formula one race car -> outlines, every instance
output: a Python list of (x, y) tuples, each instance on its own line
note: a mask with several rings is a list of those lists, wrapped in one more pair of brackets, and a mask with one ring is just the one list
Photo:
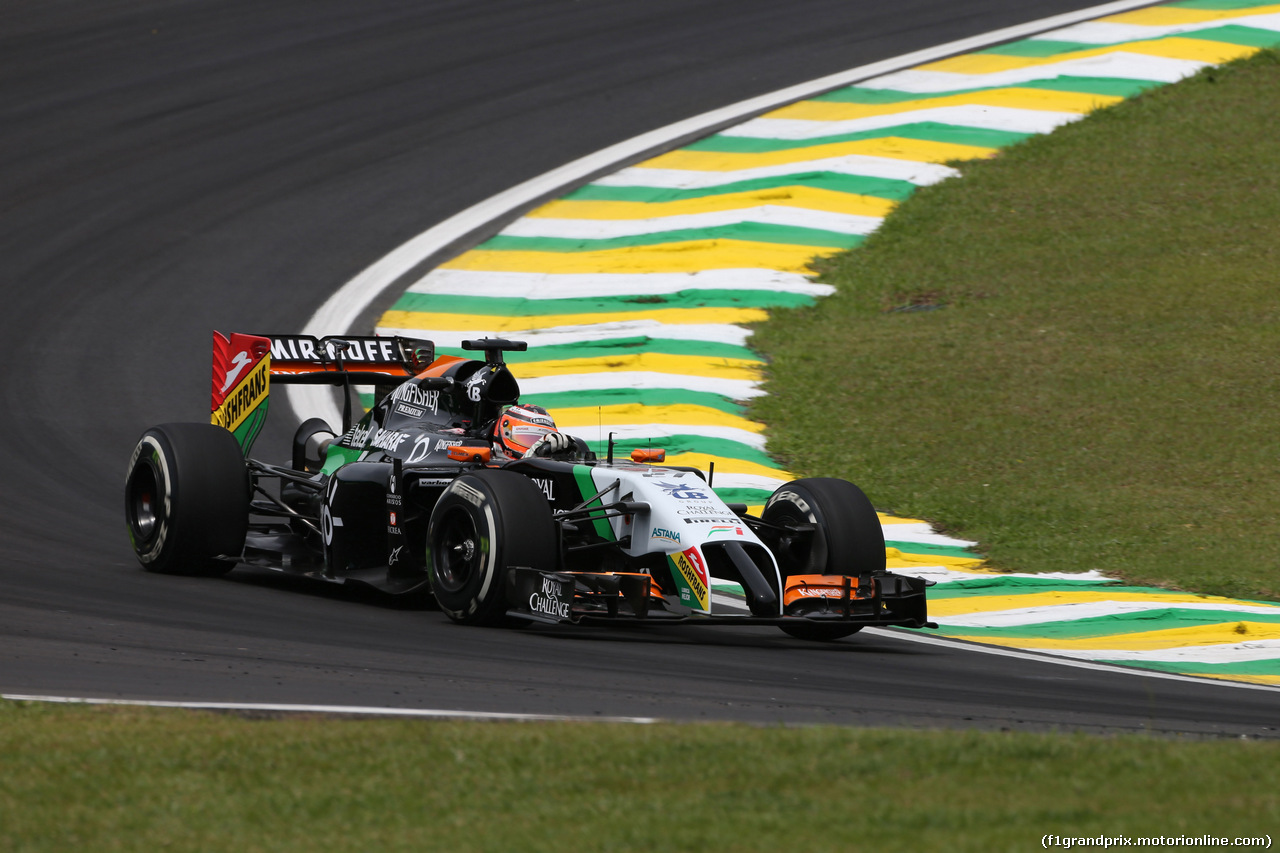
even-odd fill
[[(559, 432), (544, 409), (519, 402), (519, 387), (504, 360), (504, 352), (525, 350), (525, 343), (496, 339), (463, 342), (463, 350), (483, 353), (483, 360), (436, 355), (430, 342), (399, 337), (214, 336), (212, 422), (154, 426), (142, 435), (129, 462), (125, 493), (126, 523), (136, 555), (146, 570), (187, 575), (224, 573), (239, 562), (328, 581), (361, 582), (393, 594), (425, 592), (456, 622), (491, 625), (509, 622), (770, 624), (800, 638), (826, 640), (847, 636), (867, 625), (927, 626), (925, 581), (886, 572), (884, 541), (877, 515), (861, 489), (846, 480), (800, 479), (777, 488), (757, 518), (744, 505), (726, 504), (712, 489), (713, 472), (662, 464), (662, 450), (635, 450), (618, 461), (611, 436), (605, 458), (599, 459), (582, 440)], [(293, 382), (346, 386), (343, 433), (315, 417), (300, 424), (293, 441), (291, 467), (268, 464), (247, 456), (265, 420), (270, 385)], [(374, 385), (376, 405), (353, 425), (350, 402), (354, 384)], [(738, 585), (742, 595), (713, 593), (714, 579)]]

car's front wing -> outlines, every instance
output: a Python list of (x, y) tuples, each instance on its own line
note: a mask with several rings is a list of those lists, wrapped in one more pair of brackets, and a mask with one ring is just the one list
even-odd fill
[(550, 572), (515, 566), (508, 568), (506, 593), (511, 617), (532, 622), (581, 625), (626, 623), (630, 624), (761, 625), (838, 624), (862, 626), (938, 627), (928, 620), (925, 590), (930, 581), (884, 572), (855, 576), (801, 576), (788, 579), (784, 613), (774, 616), (753, 615), (743, 605), (741, 612), (697, 613), (658, 592), (649, 575), (637, 573)]

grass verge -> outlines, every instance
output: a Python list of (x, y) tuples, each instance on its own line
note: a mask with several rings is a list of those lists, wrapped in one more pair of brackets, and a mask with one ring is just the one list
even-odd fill
[(1132, 581), (1242, 597), (1280, 597), (1280, 455), (1273, 434), (1280, 412), (1280, 53), (1268, 51), (1137, 97), (1052, 133), (1012, 146), (993, 159), (955, 164), (964, 176), (921, 190), (899, 207), (861, 248), (822, 263), (822, 278), (839, 289), (815, 308), (781, 312), (758, 329), (752, 343), (772, 359), (769, 393), (752, 408), (770, 427), (770, 449), (795, 471), (845, 477), (861, 484), (881, 508), (932, 520), (980, 545), (995, 567), (1023, 571), (1100, 570)]
[(1280, 742), (1191, 742), (1133, 737), (859, 730), (829, 727), (790, 729), (737, 726), (469, 724), (407, 721), (300, 719), (257, 721), (235, 716), (132, 708), (91, 708), (0, 702), (0, 849), (11, 850), (594, 850), (1026, 850), (1039, 847), (1042, 836), (1262, 835), (1280, 825)]

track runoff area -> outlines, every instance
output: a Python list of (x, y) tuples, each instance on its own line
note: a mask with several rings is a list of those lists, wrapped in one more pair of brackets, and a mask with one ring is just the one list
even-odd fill
[[(766, 320), (769, 308), (811, 304), (832, 290), (809, 279), (812, 258), (854, 248), (915, 188), (954, 176), (946, 161), (990, 157), (1003, 147), (1084, 117), (1092, 110), (1280, 43), (1280, 5), (1236, 0), (1187, 0), (1170, 4), (1112, 3), (949, 44), (813, 81), (654, 131), (555, 170), (456, 215), (379, 260), (338, 291), (307, 324), (306, 334), (338, 334), (352, 329), (384, 291), (401, 294), (376, 323), (376, 332), (430, 338), (444, 354), (462, 355), (460, 340), (488, 335), (527, 340), (530, 349), (509, 358), (526, 400), (549, 408), (560, 427), (602, 450), (609, 432), (624, 446), (663, 447), (671, 464), (715, 466), (715, 489), (726, 499), (759, 507), (776, 486), (793, 478), (764, 452), (763, 426), (746, 418), (741, 402), (759, 394), (763, 361), (749, 348), (747, 324)], [(1137, 667), (1162, 678), (1209, 677), (1260, 690), (1280, 687), (1280, 604), (1125, 586), (1100, 574), (1007, 574), (985, 572), (972, 543), (936, 534), (924, 521), (882, 516), (891, 570), (934, 579), (929, 614), (942, 626), (913, 639), (1091, 668)], [(324, 391), (294, 385), (288, 392), (297, 413), (339, 419), (333, 397)], [(547, 198), (473, 249), (452, 257), (448, 248)]]

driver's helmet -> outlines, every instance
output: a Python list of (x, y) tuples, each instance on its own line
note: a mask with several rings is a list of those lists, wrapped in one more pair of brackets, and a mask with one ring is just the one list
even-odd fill
[(522, 404), (507, 408), (499, 417), (495, 426), (495, 438), (504, 450), (513, 457), (520, 458), (540, 439), (550, 433), (558, 432), (554, 421), (545, 409), (536, 405)]

